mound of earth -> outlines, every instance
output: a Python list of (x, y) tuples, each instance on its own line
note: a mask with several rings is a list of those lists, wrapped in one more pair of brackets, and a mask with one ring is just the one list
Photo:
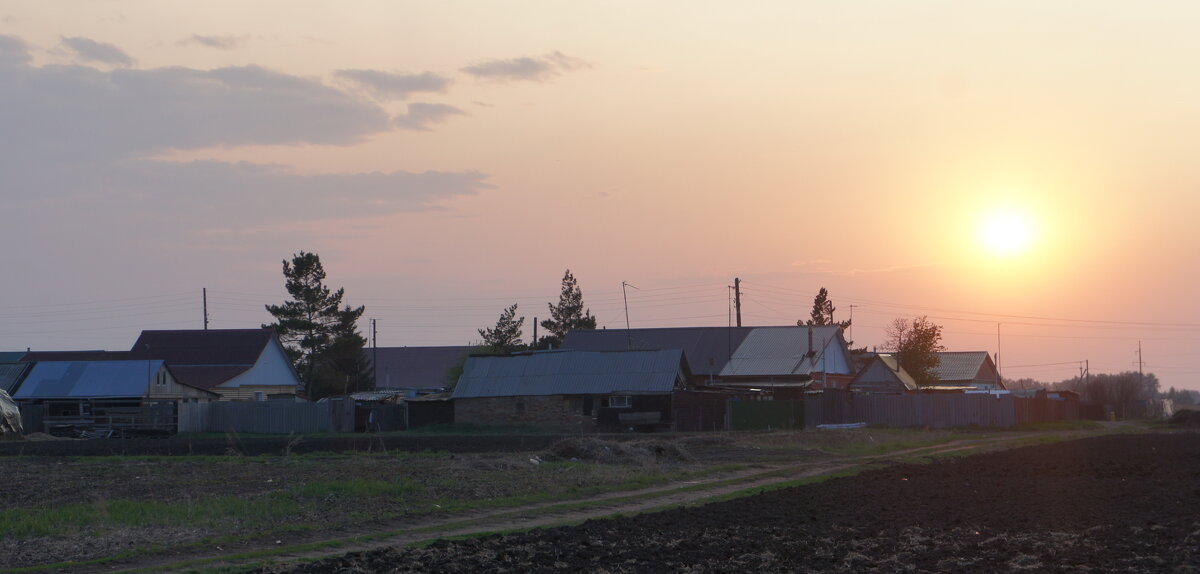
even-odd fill
[(261, 572), (407, 573), (412, 572), (739, 572), (1152, 572), (1195, 571), (1200, 565), (1200, 486), (1200, 435), (1193, 433), (1107, 436), (915, 465), (896, 465), (847, 477), (703, 506), (470, 540), (440, 541), (424, 548), (398, 548), (356, 553), (291, 568), (279, 567)]
[(1200, 410), (1183, 409), (1176, 411), (1168, 421), (1170, 425), (1178, 427), (1191, 428), (1200, 428)]

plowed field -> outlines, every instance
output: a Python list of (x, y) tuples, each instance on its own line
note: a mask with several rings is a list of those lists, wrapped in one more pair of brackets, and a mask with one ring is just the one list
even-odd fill
[(901, 464), (848, 477), (711, 504), (616, 519), (594, 520), (580, 525), (458, 541), (440, 541), (423, 548), (396, 548), (354, 553), (297, 567), (277, 567), (267, 572), (642, 572), (1157, 572), (1197, 571), (1200, 561), (1200, 433), (1106, 436), (916, 465)]

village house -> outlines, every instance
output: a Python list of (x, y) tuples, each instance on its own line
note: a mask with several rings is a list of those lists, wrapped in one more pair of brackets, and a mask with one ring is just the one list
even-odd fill
[(693, 372), (689, 382), (695, 386), (732, 387), (770, 392), (811, 387), (844, 387), (855, 376), (854, 364), (841, 328), (836, 326), (777, 326), (773, 327), (706, 327), (593, 330), (570, 331), (564, 340), (563, 349), (598, 351), (609, 351), (635, 349), (677, 349), (683, 352)]
[(216, 393), (179, 382), (169, 367), (161, 360), (101, 360), (97, 361), (40, 361), (32, 364), (13, 397), (23, 408), (32, 411), (38, 431), (64, 426), (83, 429), (100, 427), (125, 432), (174, 432), (178, 403), (217, 401)]
[(939, 363), (934, 372), (938, 379), (938, 387), (972, 387), (976, 390), (1001, 390), (1005, 388), (1001, 380), (995, 363), (987, 351), (967, 351), (965, 352), (937, 352)]
[(584, 432), (605, 428), (615, 429), (669, 427), (672, 421), (672, 394), (685, 387), (690, 374), (682, 351), (674, 349), (650, 351), (538, 351), (496, 356), (470, 356), (453, 392), (455, 422), (495, 425), (530, 425), (561, 430)]
[(917, 391), (919, 387), (912, 377), (898, 362), (895, 356), (890, 354), (876, 354), (853, 379), (846, 388), (851, 391), (867, 393), (900, 394)]
[(165, 360), (179, 381), (189, 386), (214, 392), (223, 400), (250, 400), (261, 401), (271, 398), (293, 398), (303, 393), (303, 386), (276, 333), (270, 329), (222, 329), (218, 330), (144, 330), (127, 354), (131, 358)]

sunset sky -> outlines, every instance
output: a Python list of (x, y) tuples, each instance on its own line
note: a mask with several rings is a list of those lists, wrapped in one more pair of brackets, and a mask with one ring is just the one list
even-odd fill
[(840, 320), (852, 314), (856, 344), (883, 345), (883, 327), (895, 317), (925, 315), (943, 326), (948, 349), (999, 351), (1005, 377), (1057, 381), (1077, 374), (1084, 359), (1095, 373), (1137, 370), (1139, 340), (1146, 368), (1168, 386), (1200, 389), (1200, 169), (1195, 142), (1200, 130), (1200, 5), (1190, 2), (511, 2), (15, 2), (0, 3), (0, 192), (7, 215), (1, 228), (0, 350), (127, 349), (142, 329), (201, 328), (201, 288), (207, 288), (211, 328), (255, 327), (270, 320), (262, 305), (285, 300), (280, 262), (303, 250), (320, 254), (332, 284), (379, 322), (379, 346), (468, 345), (509, 305), (518, 302), (527, 338), (570, 267), (601, 327), (625, 328), (621, 281), (628, 281), (629, 320), (634, 327), (727, 325), (733, 278), (742, 278), (745, 325), (786, 325), (807, 317), (817, 289), (828, 287)]

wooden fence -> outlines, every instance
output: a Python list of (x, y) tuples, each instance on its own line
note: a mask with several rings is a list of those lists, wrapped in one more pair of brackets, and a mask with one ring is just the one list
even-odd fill
[(1079, 406), (1077, 402), (1044, 398), (1018, 398), (1011, 395), (967, 394), (927, 394), (895, 395), (854, 393), (841, 390), (826, 390), (822, 394), (807, 397), (805, 403), (805, 424), (811, 428), (823, 424), (867, 423), (902, 428), (920, 427), (939, 428), (969, 426), (994, 427), (1010, 427), (1021, 424), (1054, 422), (1079, 419)]

